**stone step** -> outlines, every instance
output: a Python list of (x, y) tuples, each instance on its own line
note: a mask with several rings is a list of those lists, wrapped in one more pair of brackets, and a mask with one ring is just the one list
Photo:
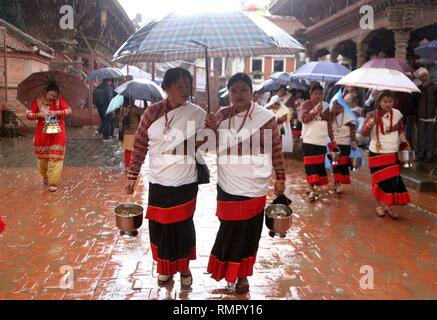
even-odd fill
[(421, 192), (437, 192), (437, 177), (429, 173), (426, 173), (422, 171), (418, 170), (414, 168), (408, 169), (403, 169), (402, 173), (402, 177), (406, 186), (414, 190)]

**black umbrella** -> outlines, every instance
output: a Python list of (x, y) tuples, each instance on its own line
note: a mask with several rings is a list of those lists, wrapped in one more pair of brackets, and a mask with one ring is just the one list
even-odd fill
[(146, 80), (131, 80), (118, 87), (115, 91), (121, 95), (129, 98), (133, 100), (143, 100), (154, 101), (163, 100), (163, 93), (161, 88), (157, 84), (152, 81)]
[(112, 68), (108, 67), (107, 68), (103, 68), (92, 71), (90, 75), (86, 78), (86, 80), (91, 81), (97, 80), (112, 79), (124, 79), (124, 76), (120, 70), (116, 68)]

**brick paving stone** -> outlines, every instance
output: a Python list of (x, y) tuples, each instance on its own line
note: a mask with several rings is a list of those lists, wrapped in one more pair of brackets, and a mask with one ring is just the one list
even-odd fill
[[(216, 203), (215, 168), (210, 158), (212, 184), (200, 187), (195, 223), (197, 232), (197, 260), (191, 264), (194, 279), (192, 291), (181, 290), (178, 274), (169, 288), (157, 288), (156, 266), (151, 257), (147, 220), (143, 222), (137, 239), (124, 239), (119, 236), (115, 224), (113, 209), (117, 204), (132, 201), (147, 207), (147, 187), (143, 178), (134, 197), (125, 196), (123, 189), (126, 181), (122, 167), (120, 146), (116, 140), (109, 145), (93, 138), (91, 130), (73, 130), (69, 136), (69, 150), (59, 191), (52, 195), (42, 185), (36, 169), (29, 137), (15, 141), (0, 140), (0, 212), (7, 224), (7, 231), (0, 235), (0, 299), (25, 299), (52, 300), (70, 299), (159, 300), (170, 299), (193, 300), (228, 300), (265, 299), (289, 300), (302, 299), (364, 299), (437, 299), (437, 215), (434, 196), (411, 191), (412, 205), (398, 209), (402, 218), (398, 221), (377, 218), (374, 212), (374, 201), (370, 194), (370, 179), (367, 168), (353, 174), (354, 185), (348, 186), (342, 198), (335, 197), (331, 187), (322, 190), (322, 199), (312, 205), (305, 201), (305, 179), (302, 162), (286, 159), (287, 193), (293, 201), (293, 226), (285, 239), (271, 238), (264, 227), (249, 294), (237, 296), (225, 281), (217, 282), (205, 274), (209, 256), (219, 224), (215, 214)], [(362, 266), (371, 266), (374, 271), (374, 289), (366, 290), (360, 287)], [(60, 269), (66, 266), (72, 268), (74, 277), (73, 290), (63, 290), (59, 286), (65, 275)], [(271, 185), (269, 199), (273, 198)], [(148, 174), (145, 167), (142, 176)]]

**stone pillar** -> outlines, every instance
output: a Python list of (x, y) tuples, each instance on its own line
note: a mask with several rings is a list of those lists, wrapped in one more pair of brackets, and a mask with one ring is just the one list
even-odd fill
[(337, 63), (338, 61), (339, 52), (338, 51), (334, 49), (335, 50), (331, 50), (330, 53), (330, 61), (333, 62)]
[(403, 59), (404, 60), (406, 59), (408, 43), (409, 42), (410, 34), (411, 30), (407, 30), (403, 29), (401, 30), (395, 30), (394, 32), (395, 48), (395, 58)]
[(357, 56), (357, 68), (360, 68), (366, 61), (366, 52), (368, 48), (367, 43), (364, 42), (364, 40), (359, 40), (356, 42)]
[(408, 44), (410, 37), (410, 33), (414, 30), (415, 26), (415, 15), (417, 8), (413, 5), (404, 5), (402, 6), (390, 7), (385, 10), (387, 14), (389, 19), (389, 26), (388, 28), (394, 32), (395, 50), (395, 57), (401, 59), (406, 59), (407, 50)]

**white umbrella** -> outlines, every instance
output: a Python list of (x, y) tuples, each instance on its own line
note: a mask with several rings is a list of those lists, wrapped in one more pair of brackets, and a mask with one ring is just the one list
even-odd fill
[(415, 84), (406, 76), (402, 73), (396, 70), (383, 68), (360, 68), (343, 77), (337, 84), (338, 85), (359, 87), (364, 88), (375, 89), (379, 91), (386, 90), (411, 93), (416, 92), (421, 92)]

